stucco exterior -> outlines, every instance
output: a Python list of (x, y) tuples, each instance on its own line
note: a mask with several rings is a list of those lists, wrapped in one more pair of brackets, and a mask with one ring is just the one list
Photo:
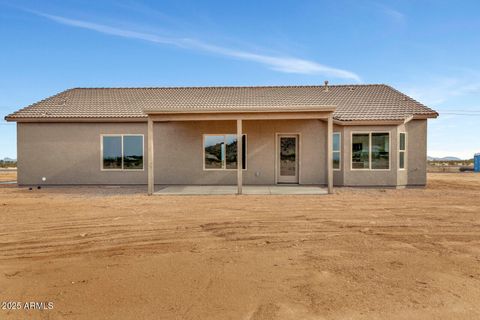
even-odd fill
[[(147, 184), (147, 122), (75, 123), (38, 123), (18, 122), (17, 126), (18, 170), (18, 184), (23, 185), (52, 184), (59, 185), (82, 184)], [(341, 132), (341, 170), (334, 170), (334, 186), (389, 186), (426, 185), (426, 146), (427, 120), (413, 120), (405, 124), (384, 126), (348, 126), (334, 125), (333, 132)], [(327, 122), (311, 118), (309, 120), (247, 120), (243, 122), (243, 133), (247, 135), (247, 169), (243, 173), (244, 184), (276, 184), (276, 134), (299, 134), (299, 184), (318, 184), (323, 185), (327, 183)], [(154, 175), (156, 184), (236, 184), (236, 170), (226, 171), (203, 171), (203, 134), (234, 134), (236, 130), (236, 121), (171, 121), (173, 122), (154, 122)], [(144, 134), (144, 170), (136, 171), (112, 171), (102, 170), (101, 159), (101, 134)], [(369, 132), (371, 131), (390, 132), (390, 170), (351, 170), (351, 132)], [(401, 130), (407, 132), (407, 170), (398, 170), (398, 134)]]
[[(17, 149), (18, 181), (19, 185), (54, 184), (66, 185), (73, 184), (146, 184), (147, 178), (147, 171), (101, 171), (101, 134), (122, 134), (133, 133), (146, 135), (147, 129), (147, 123), (17, 123)], [(144, 159), (147, 154), (147, 149), (144, 141)], [(47, 178), (45, 182), (41, 181), (43, 177)]]
[[(414, 186), (425, 186), (427, 174), (427, 120), (412, 120), (404, 124), (379, 126), (372, 125), (344, 126), (334, 126), (334, 132), (341, 132), (341, 170), (334, 170), (334, 185), (339, 186), (384, 186), (391, 187)], [(351, 146), (352, 133), (368, 133), (371, 132), (388, 132), (390, 135), (390, 168), (387, 170), (359, 170), (352, 169), (352, 144)], [(399, 132), (405, 132), (407, 135), (406, 169), (399, 169)]]
[[(396, 157), (397, 143), (397, 126), (348, 126), (344, 127), (343, 136), (343, 143), (342, 148), (345, 155), (342, 165), (343, 173), (343, 186), (397, 186), (397, 161)], [(384, 170), (352, 169), (351, 160), (352, 156), (351, 148), (352, 133), (368, 133), (370, 132), (388, 132), (390, 135), (390, 169)]]
[[(282, 133), (289, 134), (294, 133), (299, 135), (299, 148), (300, 158), (299, 184), (326, 184), (326, 123), (319, 120), (279, 120), (269, 121), (253, 120), (243, 122), (243, 131), (247, 136), (247, 168), (243, 174), (244, 184), (275, 184), (276, 133)], [(155, 170), (155, 183), (162, 184), (236, 184), (236, 170), (203, 171), (203, 134), (232, 134), (236, 132), (236, 123), (232, 121), (202, 121), (186, 122), (162, 122), (156, 123), (154, 128), (155, 136), (154, 158)]]
[(427, 171), (427, 127), (428, 125), (427, 120), (412, 120), (405, 125), (407, 134), (407, 148), (408, 152), (407, 157), (408, 160), (407, 165), (407, 177), (406, 184), (412, 186), (422, 186), (426, 185), (427, 179), (426, 173)]
[[(147, 184), (146, 160), (148, 151), (146, 139), (144, 139), (144, 171), (120, 171), (102, 170), (101, 153), (101, 134), (147, 134), (147, 123), (18, 123), (17, 131), (18, 147), (18, 181), (20, 185), (55, 184)], [(154, 127), (154, 171), (156, 184), (236, 184), (236, 170), (207, 171), (203, 170), (203, 134), (234, 134), (235, 130), (235, 121), (202, 121), (190, 122), (155, 122)], [(299, 184), (326, 184), (326, 123), (319, 120), (277, 120), (275, 121), (244, 121), (244, 132), (247, 136), (247, 168), (244, 172), (244, 184), (275, 184), (275, 146), (277, 133), (294, 133), (299, 135), (300, 168)], [(42, 181), (42, 177), (46, 177), (46, 181)]]

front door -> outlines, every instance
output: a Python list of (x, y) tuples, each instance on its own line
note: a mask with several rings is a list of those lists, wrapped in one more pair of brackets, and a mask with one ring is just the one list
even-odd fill
[(277, 147), (277, 183), (299, 183), (298, 175), (299, 169), (298, 135), (282, 135), (284, 134), (278, 136)]

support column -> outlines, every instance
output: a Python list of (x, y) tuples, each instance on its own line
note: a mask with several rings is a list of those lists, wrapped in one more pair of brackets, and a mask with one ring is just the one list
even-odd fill
[(152, 195), (154, 191), (154, 165), (153, 167), (154, 159), (154, 144), (153, 123), (154, 123), (150, 116), (149, 115), (148, 120), (147, 137), (148, 141), (147, 146), (148, 152), (147, 150), (148, 158), (148, 195)]
[(333, 194), (333, 120), (331, 114), (328, 118), (327, 133), (327, 174), (328, 192), (329, 194)]
[(237, 194), (242, 194), (243, 176), (243, 146), (243, 142), (242, 135), (243, 137), (242, 128), (242, 120), (238, 118), (237, 123)]

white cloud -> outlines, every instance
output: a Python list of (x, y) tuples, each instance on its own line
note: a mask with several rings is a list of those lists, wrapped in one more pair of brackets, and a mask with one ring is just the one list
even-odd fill
[(480, 152), (480, 143), (472, 133), (477, 129), (480, 118), (480, 111), (478, 103), (480, 95), (480, 73), (470, 69), (453, 69), (450, 76), (426, 74), (415, 74), (415, 79), (410, 82), (399, 85), (400, 89), (423, 103), (439, 111), (440, 117), (429, 122), (428, 145), (428, 155), (436, 157), (454, 156), (466, 159), (471, 158), (475, 152)]
[(398, 23), (405, 23), (405, 19), (406, 19), (405, 15), (399, 11), (383, 5), (381, 5), (381, 7), (383, 11), (389, 18)]
[(422, 84), (417, 84), (414, 86), (408, 85), (403, 88), (407, 94), (427, 105), (438, 105), (452, 98), (459, 97), (470, 94), (480, 93), (480, 79), (476, 77), (458, 75), (451, 77), (436, 77), (429, 79), (425, 77), (422, 77)]
[(250, 61), (265, 65), (270, 69), (286, 73), (309, 74), (320, 74), (329, 77), (352, 80), (356, 82), (362, 81), (358, 75), (350, 71), (335, 68), (320, 64), (316, 62), (308, 60), (293, 57), (266, 55), (214, 45), (198, 40), (189, 38), (171, 37), (167, 37), (154, 34), (134, 31), (86, 21), (67, 18), (65, 17), (37, 12), (32, 12), (36, 14), (61, 24), (91, 30), (105, 34), (128, 38), (137, 39), (160, 44), (171, 45), (186, 49), (192, 49), (221, 55), (242, 60)]
[(407, 18), (405, 14), (397, 10), (382, 3), (376, 2), (372, 2), (373, 8), (374, 9), (381, 14), (386, 19), (390, 22), (399, 25), (405, 25), (406, 23)]

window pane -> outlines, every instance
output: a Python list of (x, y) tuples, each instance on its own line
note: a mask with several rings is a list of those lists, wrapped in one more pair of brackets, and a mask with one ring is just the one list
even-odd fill
[(226, 169), (237, 169), (237, 135), (226, 135), (225, 142), (225, 153)]
[(122, 169), (122, 145), (121, 136), (103, 136), (103, 169)]
[[(225, 157), (226, 169), (237, 169), (237, 135), (226, 135), (225, 140)], [(242, 135), (242, 152), (243, 150), (242, 157), (242, 169), (246, 169), (246, 135)]]
[(223, 157), (223, 153), (224, 135), (220, 136), (204, 136), (205, 168), (208, 169), (223, 169), (222, 161)]
[(333, 152), (333, 169), (340, 169), (340, 152), (335, 152), (337, 151)]
[(405, 151), (404, 153), (403, 151), (399, 153), (399, 167), (400, 169), (404, 169), (405, 167)]
[(123, 136), (123, 153), (124, 169), (143, 169), (143, 136)]
[(296, 176), (297, 169), (296, 154), (297, 149), (296, 144), (297, 139), (292, 137), (280, 137), (280, 176)]
[(399, 149), (403, 151), (404, 150), (406, 149), (406, 137), (405, 133), (400, 133), (400, 136)]
[(333, 136), (333, 151), (340, 151), (340, 134), (338, 133), (334, 133)]
[(369, 169), (369, 134), (353, 134), (352, 139), (352, 169)]
[(372, 169), (389, 169), (389, 133), (372, 133)]

